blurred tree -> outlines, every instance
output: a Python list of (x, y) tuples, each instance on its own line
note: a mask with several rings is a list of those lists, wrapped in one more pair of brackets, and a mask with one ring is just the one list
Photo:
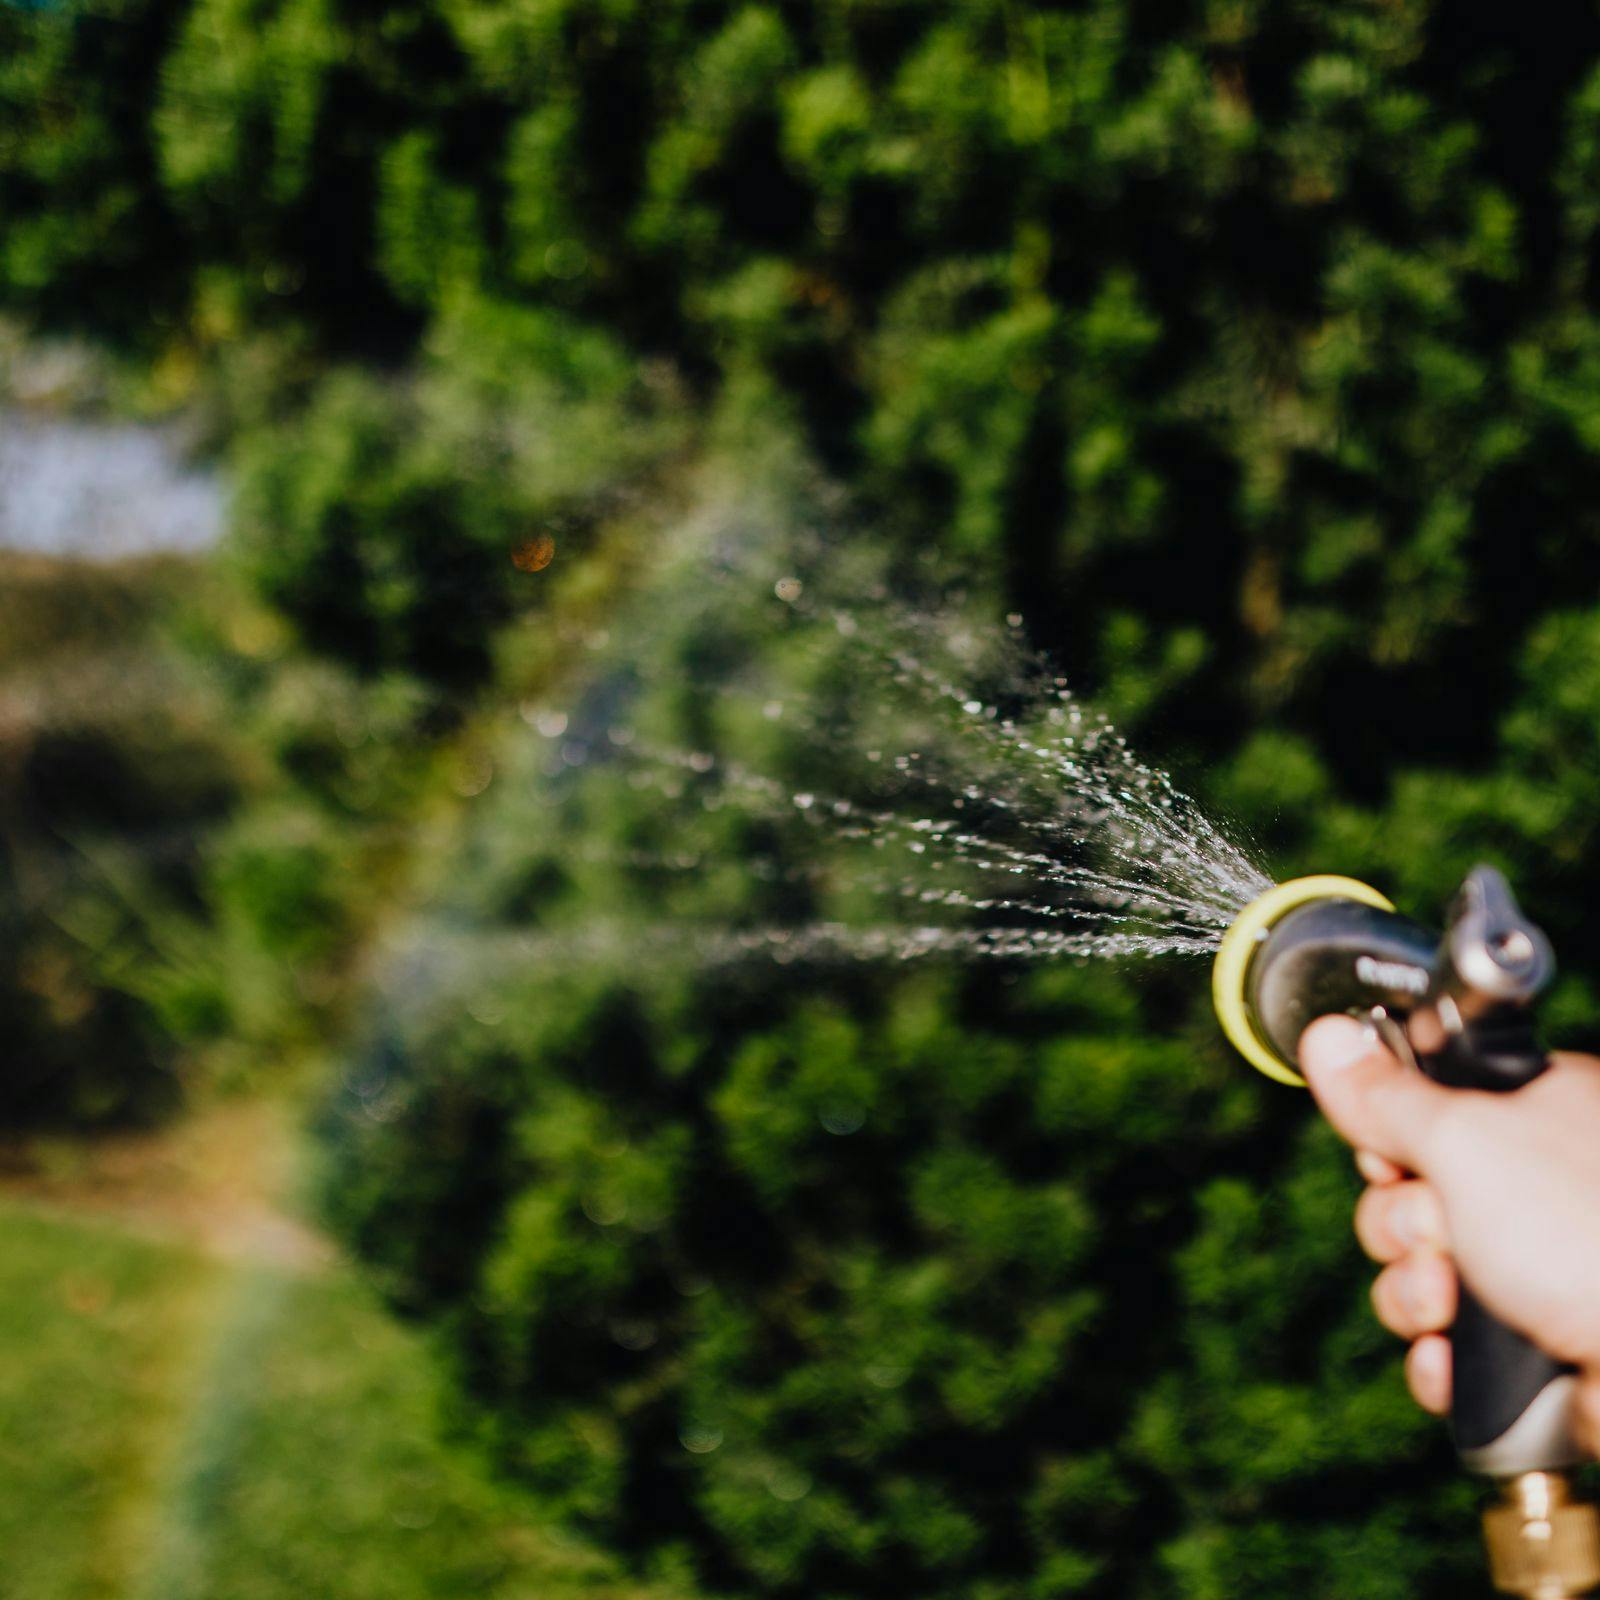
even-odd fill
[(66, 1127), (154, 1120), (179, 1100), (180, 1053), (114, 973), (130, 915), (126, 889), (136, 879), (178, 900), (194, 895), (202, 838), (237, 795), (236, 753), (214, 704), (183, 673), (160, 639), (164, 624), (195, 584), (182, 561), (155, 559), (108, 566), (14, 554), (0, 557), (0, 1019), (6, 1042), (6, 1066), (0, 1077), (0, 1125)]
[(149, 120), (158, 78), (187, 0), (114, 0), (101, 8), (0, 6), (0, 125), (8, 131), (0, 147), (0, 213), (7, 220), (0, 246), (0, 301), (50, 321), (132, 339), (148, 350), (180, 336), (174, 320), (185, 308), (194, 265), (158, 181)]
[[(1447, 27), (1421, 5), (1143, 6), (1108, 0), (1069, 11), (1001, 2), (690, 5), (686, 0), (555, 0), (528, 7), (473, 0), (370, 11), (301, 0), (6, 10), (5, 94), (19, 132), (0, 160), (8, 232), (0, 304), (148, 341), (152, 306), (177, 316), (164, 338), (208, 348), (280, 330), (314, 374), (318, 354), (405, 363), (476, 300), (561, 312), (529, 359), (581, 369), (604, 328), (621, 351), (666, 357), (703, 393), (748, 407), (753, 383), (790, 403), (830, 467), (853, 480), (908, 542), (938, 536), (996, 582), (1088, 687), (1110, 683), (1138, 618), (1147, 657), (1173, 628), (1197, 628), (1210, 646), (1148, 706), (1160, 732), (1216, 755), (1243, 718), (1268, 713), (1306, 735), (1346, 771), (1379, 773), (1401, 750), (1469, 762), (1486, 748), (1523, 627), (1593, 566), (1571, 499), (1590, 451), (1584, 372), (1596, 337), (1590, 300), (1595, 20), (1574, 14), (1524, 40), (1488, 5)], [(1477, 668), (1477, 693), (1434, 704), (1431, 675)], [(370, 657), (372, 632), (349, 617), (320, 643)], [(359, 535), (331, 521), (316, 535), (337, 567)], [(453, 570), (479, 536), (461, 526), (436, 540)], [(1561, 542), (1555, 566), (1525, 560), (1528, 537)]]

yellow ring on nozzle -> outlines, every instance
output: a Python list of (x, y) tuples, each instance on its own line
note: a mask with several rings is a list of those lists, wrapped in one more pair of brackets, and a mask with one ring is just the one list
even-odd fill
[(1263, 1041), (1252, 1023), (1245, 995), (1245, 980), (1257, 945), (1283, 916), (1307, 902), (1328, 898), (1348, 899), (1393, 912), (1394, 905), (1382, 893), (1352, 878), (1327, 874), (1298, 878), (1274, 886), (1243, 909), (1224, 936), (1213, 965), (1212, 990), (1215, 1009), (1225, 1035), (1247, 1061), (1268, 1077), (1286, 1085), (1305, 1087), (1305, 1080), (1282, 1060), (1278, 1053)]

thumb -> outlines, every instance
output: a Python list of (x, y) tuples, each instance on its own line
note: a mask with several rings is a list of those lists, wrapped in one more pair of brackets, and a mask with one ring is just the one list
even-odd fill
[(1348, 1016), (1329, 1016), (1316, 1021), (1302, 1036), (1299, 1048), (1300, 1065), (1322, 1111), (1340, 1134), (1356, 1148), (1369, 1150), (1413, 1171), (1424, 1171), (1425, 1151), (1450, 1095), (1412, 1068), (1403, 1064), (1380, 1042), (1371, 1028)]

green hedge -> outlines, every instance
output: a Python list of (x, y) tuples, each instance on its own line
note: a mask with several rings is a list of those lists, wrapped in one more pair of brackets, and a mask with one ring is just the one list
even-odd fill
[[(389, 437), (339, 464), (313, 440), (354, 521), (268, 488), (264, 513), (284, 545), (263, 579), (322, 647), (470, 674), (476, 615), (440, 644), (431, 591), (481, 582), (483, 549), (504, 516), (538, 520), (573, 510), (571, 474), (506, 470), (492, 445), (459, 460), (448, 424), (371, 395), (358, 426), (348, 379), (307, 411), (329, 361), (483, 363), (472, 342), (522, 354), (493, 381), (627, 398), (626, 356), (666, 360), (694, 390), (740, 408), (772, 392), (907, 542), (935, 539), (1003, 588), (1091, 688), (1105, 681), (1129, 631), (1143, 629), (1145, 676), (1185, 629), (1211, 645), (1186, 678), (1186, 723), (1225, 749), (1241, 716), (1290, 721), (1346, 765), (1379, 771), (1402, 749), (1473, 760), (1501, 708), (1520, 629), (1594, 573), (1585, 480), (1592, 442), (1594, 163), (1600, 24), (1574, 13), (1527, 36), (1492, 5), (1454, 17), (1354, 3), (1035, 6), (841, 0), (709, 5), (702, 0), (454, 0), (368, 10), (287, 0), (122, 0), (0, 12), (0, 103), (21, 132), (0, 151), (0, 305), (156, 349), (161, 383), (220, 368), (230, 414), (244, 431), (311, 415)], [(1479, 670), (1471, 702), (1438, 714), (1428, 674)], [(362, 515), (411, 530), (375, 557)], [(591, 486), (615, 468), (614, 447), (592, 440)], [(1363, 708), (1382, 700), (1408, 734), (1386, 736)], [(1544, 546), (1559, 580), (1523, 559), (1529, 539)], [(326, 609), (331, 572), (360, 603)]]

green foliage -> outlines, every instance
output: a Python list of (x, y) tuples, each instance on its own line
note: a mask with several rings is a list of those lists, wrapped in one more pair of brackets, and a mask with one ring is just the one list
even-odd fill
[(544, 580), (518, 563), (518, 551), (539, 536), (583, 546), (585, 530), (643, 468), (657, 461), (682, 438), (682, 425), (662, 410), (664, 379), (637, 372), (612, 340), (559, 314), (476, 299), (436, 323), (415, 382), (404, 386), (354, 369), (328, 374), (308, 405), (278, 423), (246, 432), (240, 447), (238, 524), (244, 568), (257, 591), (293, 620), (309, 646), (364, 673), (401, 672), (447, 691), (471, 690), (488, 676), (497, 631), (513, 614), (533, 612)]
[(237, 753), (216, 704), (185, 670), (163, 633), (174, 611), (190, 603), (198, 585), (184, 563), (154, 560), (109, 567), (15, 555), (0, 560), (0, 692), (8, 712), (0, 732), (0, 1015), (8, 1061), (0, 1082), (0, 1119), (7, 1127), (139, 1121), (164, 1114), (177, 1100), (181, 1057), (171, 1038), (134, 1002), (117, 972), (131, 915), (127, 890), (135, 883), (180, 901), (195, 891), (202, 838), (238, 795)]
[[(1501, 861), (1555, 935), (1568, 971), (1550, 1013), (1563, 1040), (1596, 1042), (1593, 834), (1599, 338), (1594, 282), (1600, 23), (1357, 0), (1149, 6), (851, 0), (447, 0), (365, 10), (329, 0), (0, 11), (0, 102), (19, 131), (0, 143), (0, 305), (160, 348), (168, 370), (221, 371), (241, 481), (242, 560), (307, 641), (377, 688), (295, 664), (281, 697), (434, 696), (497, 684), (536, 701), (587, 626), (637, 651), (590, 686), (601, 702), (643, 678), (646, 733), (789, 772), (787, 736), (701, 692), (759, 668), (826, 713), (851, 702), (849, 666), (805, 661), (756, 614), (728, 638), (670, 637), (670, 617), (617, 604), (669, 519), (618, 510), (674, 491), (677, 457), (705, 437), (752, 452), (734, 476), (772, 471), (750, 443), (773, 424), (795, 430), (904, 577), (929, 545), (958, 560), (978, 611), (1019, 611), (1075, 682), (1265, 842), (1275, 871), (1352, 869), (1429, 915), (1475, 857)], [(700, 976), (635, 955), (681, 916), (731, 928), (814, 914), (802, 889), (746, 870), (767, 842), (725, 812), (689, 819), (611, 770), (559, 773), (485, 715), (469, 821), (346, 1082), (333, 1208), (394, 1295), (440, 1328), (486, 1450), (636, 1556), (734, 1591), (800, 1596), (1455, 1595), (1471, 1580), (1463, 1493), (1436, 1435), (1408, 1412), (1367, 1317), (1346, 1221), (1352, 1181), (1334, 1145), (1219, 1051), (1194, 972), (913, 979)], [(272, 808), (219, 845), (217, 881), (252, 943), (298, 961), (337, 881), (350, 814), (396, 770), (289, 713), (267, 721), (316, 815)], [(557, 616), (510, 552), (551, 531), (573, 561)], [(173, 1002), (212, 1018), (250, 1015), (223, 962)], [(706, 867), (689, 881), (631, 862), (675, 847), (689, 828)], [(610, 929), (611, 956), (583, 962), (579, 925)], [(809, 523), (815, 485), (776, 514)], [(433, 726), (392, 716), (377, 743)]]
[(187, 273), (171, 271), (172, 257), (185, 248), (158, 181), (148, 119), (158, 76), (184, 8), (182, 0), (116, 0), (93, 9), (9, 6), (0, 12), (0, 124), (8, 130), (0, 146), (0, 211), (7, 219), (0, 251), (0, 302), (70, 324), (113, 330), (148, 347), (158, 346), (183, 304)]
[[(636, 434), (643, 416), (626, 374), (633, 357), (667, 357), (699, 394), (743, 406), (755, 374), (908, 543), (937, 532), (1045, 632), (1086, 688), (1108, 683), (1118, 652), (1108, 618), (1202, 628), (1215, 647), (1171, 686), (1216, 706), (1219, 726), (1268, 714), (1383, 767), (1403, 746), (1329, 705), (1335, 681), (1385, 703), (1432, 760), (1470, 759), (1505, 706), (1504, 689), (1482, 690), (1477, 718), (1427, 716), (1429, 666), (1488, 649), (1484, 682), (1508, 684), (1519, 632), (1553, 600), (1554, 541), (1590, 538), (1576, 491), (1593, 445), (1592, 176), (1594, 22), (1566, 17), (1522, 51), (1496, 12), (1456, 29), (1419, 4), (1377, 13), (1357, 3), (1148, 11), (1108, 0), (1072, 12), (1004, 5), (556, 3), (520, 8), (479, 0), (361, 11), (319, 0), (129, 1), (122, 8), (7, 10), (2, 91), (19, 132), (0, 155), (7, 237), (0, 303), (121, 338), (151, 339), (150, 303), (166, 308), (173, 350), (216, 350), (241, 337), (286, 339), (301, 373), (277, 423), (243, 449), (267, 537), (283, 545), (263, 580), (324, 650), (438, 672), (450, 684), (485, 671), (481, 630), (506, 609), (483, 559), (507, 521), (590, 516), (593, 490), (660, 457), (656, 436), (621, 461), (601, 438)], [(471, 343), (518, 356), (513, 385), (578, 387), (604, 425), (554, 452), (583, 483), (496, 484), (498, 446), (466, 455), (403, 385), (324, 369), (356, 358), (472, 364)], [(1547, 546), (1525, 583), (1507, 586), (1508, 553), (1531, 538)], [(319, 464), (297, 497), (280, 480), (300, 450)], [(305, 373), (329, 393), (304, 406)]]
[[(1188, 1052), (1175, 1045), (1136, 1050), (1097, 1029), (1088, 983), (1004, 1014), (1011, 1029), (1071, 1032), (1071, 1047), (1027, 1051), (993, 1023), (993, 995), (951, 1000), (946, 982), (923, 982), (885, 1000), (858, 993), (782, 1006), (710, 979), (690, 986), (568, 980), (546, 973), (492, 986), (506, 1013), (490, 1027), (453, 1006), (424, 1035), (385, 1039), (352, 1075), (354, 1103), (339, 1129), (347, 1146), (330, 1203), (403, 1301), (450, 1305), (454, 1358), (470, 1391), (493, 1407), (476, 1424), (488, 1450), (549, 1503), (626, 1546), (693, 1551), (706, 1570), (760, 1592), (861, 1594), (906, 1580), (928, 1595), (1041, 1593), (1067, 1559), (1094, 1571), (1131, 1558), (1138, 1537), (1129, 1518), (1086, 1506), (1069, 1518), (1028, 1514), (1056, 1474), (1097, 1475), (1110, 1501), (1135, 1499), (1138, 1467), (1116, 1444), (1143, 1355), (1167, 1342), (1148, 1322), (1158, 1263), (1120, 1260), (1185, 1213), (1185, 1180), (1158, 1163), (1143, 1183), (1082, 1153), (1138, 1121), (1207, 1144)], [(1070, 1135), (1022, 1132), (1044, 1105)]]
[(229, 725), (239, 799), (197, 834), (183, 895), (132, 860), (124, 874), (126, 912), (98, 962), (106, 981), (138, 1002), (147, 1023), (204, 1086), (255, 1087), (292, 1078), (307, 1059), (316, 1060), (349, 1005), (348, 969), (407, 869), (413, 820), (452, 770), (428, 724), (431, 701), (412, 680), (389, 676), (368, 680), (288, 651), (286, 628), (223, 582), (187, 612), (186, 658), (211, 667), (217, 716)]

